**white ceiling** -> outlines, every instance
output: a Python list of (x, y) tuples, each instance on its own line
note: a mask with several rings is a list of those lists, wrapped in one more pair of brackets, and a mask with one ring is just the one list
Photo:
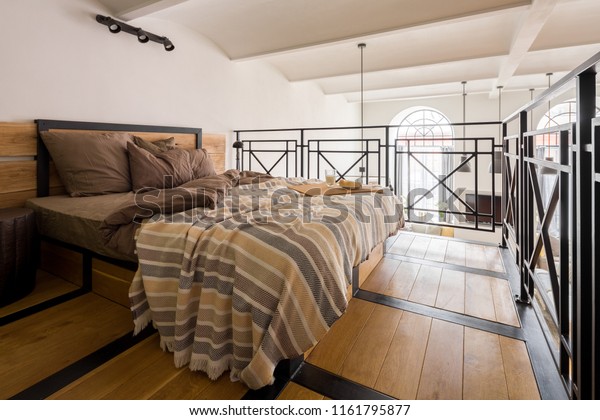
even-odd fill
[(275, 66), (289, 81), (316, 83), (325, 94), (344, 95), (349, 102), (360, 100), (360, 50), (356, 45), (364, 41), (364, 101), (390, 100), (428, 96), (454, 95), (462, 91), (461, 81), (466, 80), (469, 93), (488, 92), (492, 97), (497, 94), (497, 86), (503, 85), (505, 90), (524, 90), (547, 87), (546, 73), (552, 72), (554, 81), (600, 50), (600, 0), (156, 0), (101, 0), (118, 19), (129, 20), (149, 16), (185, 25), (201, 33), (215, 43), (233, 61), (261, 60)]

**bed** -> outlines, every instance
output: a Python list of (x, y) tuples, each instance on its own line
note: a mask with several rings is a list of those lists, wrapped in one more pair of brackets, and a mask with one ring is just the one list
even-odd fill
[[(79, 187), (84, 196), (36, 198), (27, 203), (40, 214), (41, 231), (57, 240), (73, 244), (97, 255), (125, 261), (137, 260), (138, 267), (128, 288), (136, 333), (151, 323), (160, 331), (162, 348), (173, 352), (176, 365), (206, 372), (213, 380), (228, 370), (233, 379), (244, 381), (251, 388), (256, 389), (272, 383), (275, 366), (282, 360), (297, 357), (313, 346), (344, 312), (352, 290), (348, 285), (360, 267), (372, 268), (385, 240), (403, 224), (401, 204), (390, 194), (306, 196), (292, 188), (312, 182), (300, 179), (278, 179), (230, 170), (201, 177), (208, 184), (192, 180), (185, 183), (179, 173), (172, 174), (168, 188), (136, 189), (137, 193), (127, 191), (127, 186), (102, 185), (103, 195), (112, 198), (116, 208), (97, 226), (102, 216), (95, 214), (91, 219), (87, 205), (99, 210), (101, 205), (94, 205), (95, 193), (88, 197), (85, 188), (97, 188), (96, 181)], [(104, 133), (153, 133), (147, 141), (164, 139), (164, 133), (178, 133), (180, 129), (173, 128), (48, 121), (38, 121), (38, 131), (72, 132), (76, 137), (83, 132)], [(107, 221), (116, 219), (136, 222), (108, 224), (110, 234), (121, 231), (121, 226), (135, 234), (135, 255), (126, 255), (111, 248), (96, 248), (76, 237), (100, 231), (106, 246)], [(41, 141), (38, 151), (38, 196), (50, 195), (50, 155)], [(56, 227), (58, 213), (66, 214), (70, 198), (78, 211), (65, 217), (77, 220), (95, 219), (93, 224), (84, 223), (67, 235)], [(201, 150), (201, 130), (181, 129), (196, 137), (192, 149)], [(214, 180), (224, 181), (226, 187), (215, 186)], [(76, 232), (86, 224), (88, 233)], [(69, 179), (63, 170), (59, 179)], [(192, 198), (177, 201), (181, 195)], [(74, 196), (72, 186), (66, 191)], [(167, 207), (156, 206), (158, 200)], [(101, 211), (110, 212), (109, 205)]]

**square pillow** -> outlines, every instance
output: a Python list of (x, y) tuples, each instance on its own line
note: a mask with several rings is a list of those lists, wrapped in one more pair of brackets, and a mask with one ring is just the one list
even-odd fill
[(127, 144), (131, 142), (131, 135), (124, 133), (119, 133), (51, 131), (45, 131), (41, 133), (42, 140), (49, 152), (56, 167), (58, 174), (68, 193), (72, 196), (89, 196), (132, 191), (127, 150)]
[(190, 150), (186, 150), (190, 157), (190, 165), (193, 172), (193, 179), (202, 178), (208, 176), (216, 175), (216, 172), (214, 168), (214, 164), (212, 160), (205, 149), (194, 149)]
[(206, 176), (216, 175), (212, 161), (204, 149), (197, 149), (189, 150), (177, 148), (154, 154), (132, 143), (127, 145), (133, 190), (137, 191), (143, 188), (156, 188), (160, 189), (176, 187), (193, 179), (202, 178)]
[(134, 135), (133, 140), (134, 144), (148, 151), (153, 154), (157, 154), (163, 152), (174, 149), (175, 147), (175, 141), (174, 136), (166, 139), (152, 141), (148, 141)]
[(193, 171), (190, 164), (189, 154), (183, 149), (173, 149), (155, 155), (144, 149), (139, 147), (132, 143), (128, 143), (127, 145), (133, 190), (137, 191), (144, 188), (157, 188), (159, 189), (176, 187), (186, 182), (190, 181), (193, 177)]

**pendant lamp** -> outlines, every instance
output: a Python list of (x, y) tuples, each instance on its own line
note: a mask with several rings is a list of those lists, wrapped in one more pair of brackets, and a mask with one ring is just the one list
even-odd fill
[[(489, 173), (501, 174), (502, 172), (502, 151), (497, 149), (496, 147), (493, 147), (493, 165), (491, 161), (488, 168)], [(502, 119), (501, 107), (502, 105), (502, 92), (503, 86), (498, 86), (498, 117), (500, 122)], [(502, 145), (502, 124), (500, 124), (499, 133), (498, 137)]]
[[(540, 170), (540, 175), (553, 175), (557, 172), (552, 168), (547, 167), (543, 166)], [(548, 162), (553, 162), (554, 158), (550, 154), (550, 134), (548, 134), (548, 153), (544, 153), (546, 156), (543, 158)], [(551, 115), (550, 117), (551, 103), (549, 99), (548, 104), (548, 109), (547, 113), (548, 119), (547, 128), (551, 127)], [(551, 86), (551, 77), (554, 73), (547, 73), (546, 75), (548, 78), (548, 88), (552, 87)], [(544, 137), (545, 139), (545, 134)]]
[[(463, 153), (460, 158), (460, 162), (459, 167), (456, 172), (464, 173), (468, 173), (472, 171), (470, 163), (471, 162), (467, 162), (468, 158), (467, 154)], [(462, 82), (462, 98), (463, 120), (463, 125), (466, 121), (466, 80)], [(463, 148), (464, 151), (465, 134), (466, 130), (465, 124), (462, 126)]]

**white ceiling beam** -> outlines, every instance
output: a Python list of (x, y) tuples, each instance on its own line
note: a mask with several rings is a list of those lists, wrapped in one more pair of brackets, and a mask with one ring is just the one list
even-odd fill
[[(510, 51), (499, 71), (498, 78), (496, 82), (496, 86), (504, 86), (514, 74), (530, 49), (559, 0), (533, 0), (533, 1), (527, 13), (515, 35)], [(490, 94), (491, 99), (497, 97), (498, 92), (495, 87)]]
[[(368, 42), (369, 40), (378, 38), (382, 36), (387, 36), (399, 34), (416, 29), (425, 29), (429, 27), (435, 27), (442, 23), (466, 21), (514, 10), (524, 9), (530, 6), (531, 2), (536, 0), (516, 0), (509, 5), (481, 9), (462, 14), (450, 15), (437, 18), (433, 20), (425, 20), (393, 28), (384, 28), (376, 30), (372, 32), (351, 35), (343, 37), (323, 39), (317, 42), (310, 43), (299, 45), (290, 45), (284, 48), (263, 51), (239, 56), (231, 57), (232, 62), (240, 62), (282, 56), (292, 53), (308, 51), (321, 47), (327, 47), (349, 43)], [(539, 1), (559, 1), (557, 0), (537, 0)]]
[(121, 20), (128, 21), (147, 16), (185, 2), (190, 0), (142, 0), (135, 5), (124, 10), (121, 10), (115, 13), (115, 16)]

